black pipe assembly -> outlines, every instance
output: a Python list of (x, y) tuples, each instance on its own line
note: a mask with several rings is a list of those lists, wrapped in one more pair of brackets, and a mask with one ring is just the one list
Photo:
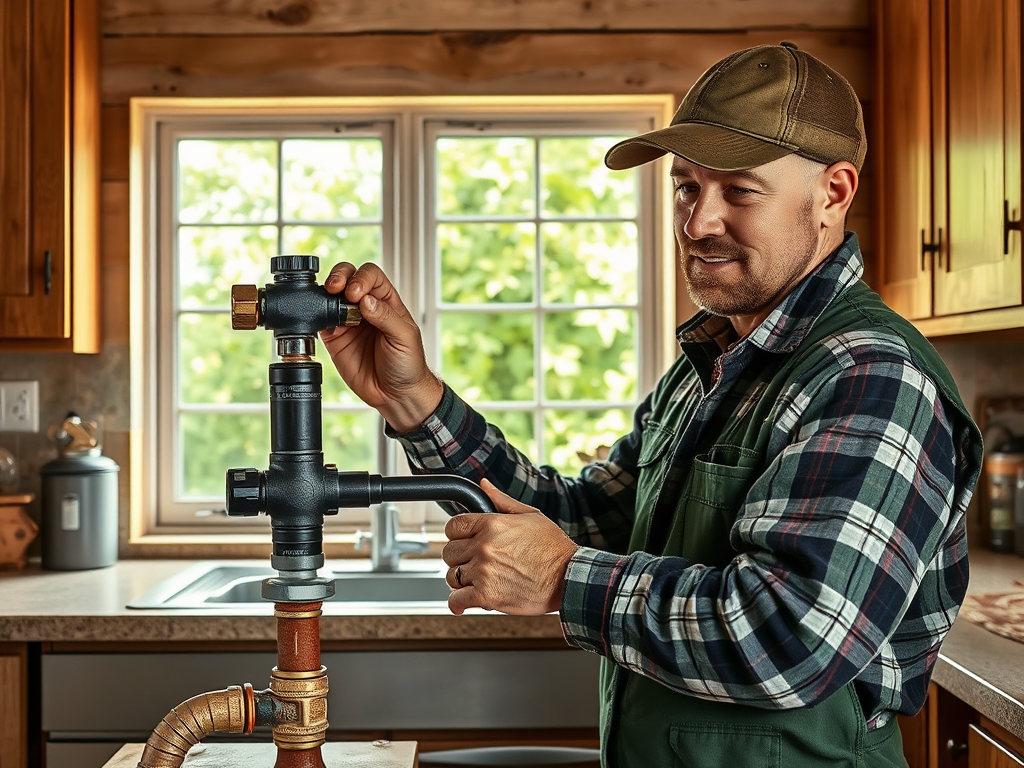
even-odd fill
[(333, 593), (333, 581), (315, 575), (323, 563), (323, 518), (344, 508), (360, 508), (391, 501), (453, 501), (475, 511), (494, 512), (493, 504), (474, 482), (455, 475), (403, 476), (388, 477), (365, 472), (339, 471), (335, 465), (324, 463), (322, 440), (322, 367), (312, 359), (316, 333), (339, 325), (357, 325), (362, 320), (358, 307), (347, 303), (315, 282), (320, 259), (309, 255), (285, 255), (270, 259), (274, 282), (260, 289), (250, 285), (232, 285), (232, 326), (236, 329), (253, 329), (260, 326), (273, 331), (281, 361), (269, 366), (271, 435), (270, 467), (263, 471), (252, 468), (231, 469), (227, 471), (226, 504), (228, 516), (252, 516), (265, 513), (271, 517), (273, 547), (271, 562), (281, 578), (264, 581), (263, 597), (274, 601), (327, 600)]

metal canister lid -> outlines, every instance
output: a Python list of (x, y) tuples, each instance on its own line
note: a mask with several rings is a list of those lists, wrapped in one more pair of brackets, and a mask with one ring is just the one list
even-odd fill
[(985, 460), (985, 469), (989, 474), (1006, 475), (1017, 475), (1020, 471), (1024, 470), (1024, 453), (993, 452), (988, 454)]
[(101, 454), (98, 447), (83, 451), (74, 451), (62, 453), (59, 457), (48, 462), (41, 467), (39, 471), (41, 475), (92, 474), (110, 472), (118, 472), (120, 468), (114, 460)]

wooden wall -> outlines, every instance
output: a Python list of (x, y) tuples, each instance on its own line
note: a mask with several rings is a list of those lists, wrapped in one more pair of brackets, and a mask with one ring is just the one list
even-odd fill
[[(105, 343), (126, 342), (128, 245), (128, 101), (135, 96), (224, 96), (581, 94), (670, 93), (680, 97), (704, 69), (728, 53), (748, 46), (789, 40), (832, 65), (849, 79), (864, 101), (870, 102), (868, 0), (176, 0), (103, 0), (103, 204), (105, 231), (104, 281), (112, 299), (104, 325)], [(869, 166), (850, 224), (869, 248)], [(690, 310), (681, 296), (681, 314)]]

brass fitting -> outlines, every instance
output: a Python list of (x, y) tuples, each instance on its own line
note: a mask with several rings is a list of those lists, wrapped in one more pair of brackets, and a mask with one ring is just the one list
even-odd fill
[(362, 315), (358, 305), (356, 304), (344, 304), (343, 306), (345, 313), (342, 319), (342, 325), (347, 326), (354, 326), (359, 324), (362, 320)]
[(226, 689), (200, 694), (178, 705), (159, 724), (148, 739), (137, 768), (177, 768), (181, 766), (189, 749), (206, 736), (215, 732), (250, 733), (255, 725), (252, 687), (247, 684), (244, 688), (240, 686), (231, 686)]
[(274, 667), (271, 674), (270, 694), (283, 703), (294, 706), (295, 721), (276, 721), (273, 728), (273, 740), (280, 750), (303, 750), (315, 748), (325, 743), (328, 726), (327, 715), (327, 695), (329, 689), (325, 666), (315, 671), (284, 671)]
[(260, 318), (259, 299), (259, 290), (256, 285), (236, 284), (231, 286), (231, 314), (232, 328), (236, 330), (253, 330), (258, 327)]

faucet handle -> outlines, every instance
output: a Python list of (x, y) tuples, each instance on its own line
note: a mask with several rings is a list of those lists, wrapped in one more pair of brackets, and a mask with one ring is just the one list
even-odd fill
[(373, 537), (372, 533), (361, 530), (357, 530), (355, 534), (355, 541), (354, 548), (357, 550), (362, 550), (366, 545), (372, 541)]
[(426, 551), (429, 545), (427, 540), (423, 538), (417, 537), (413, 534), (402, 534), (396, 537), (393, 547), (395, 551), (403, 553), (421, 553)]

